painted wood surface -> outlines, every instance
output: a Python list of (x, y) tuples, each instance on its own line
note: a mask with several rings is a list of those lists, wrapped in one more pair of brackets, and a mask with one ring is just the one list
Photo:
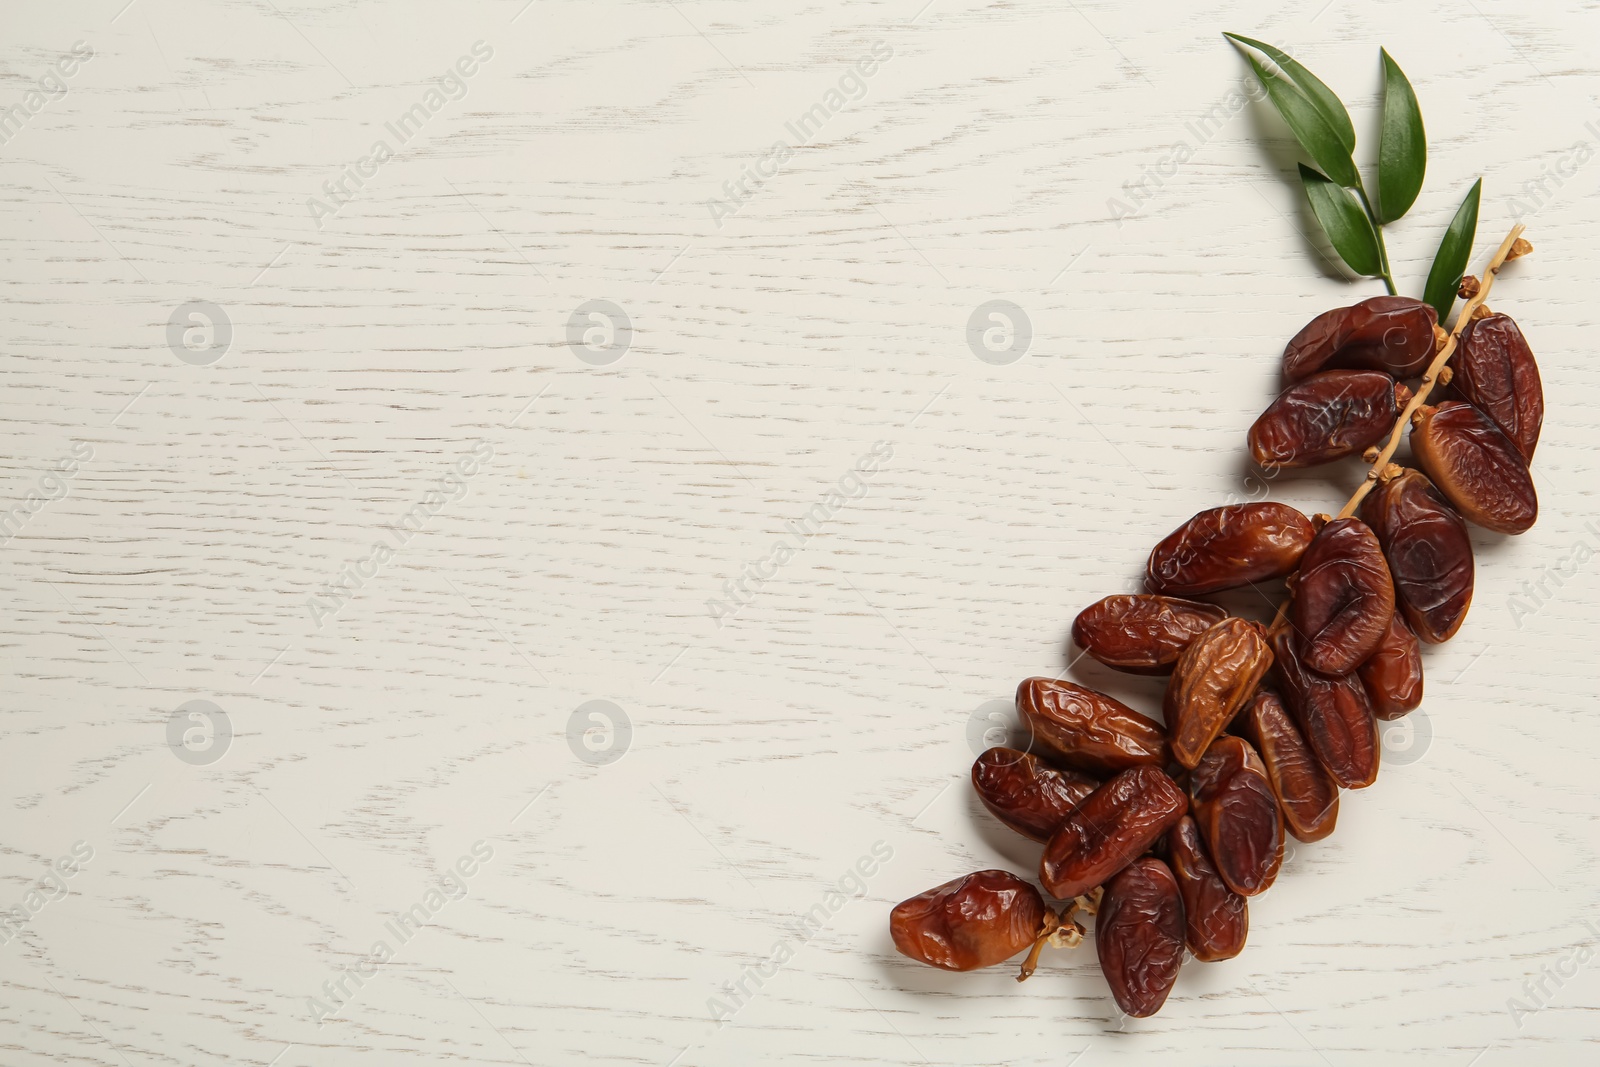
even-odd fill
[[(1596, 449), (1600, 447), (1590, 305), (1598, 260), (1596, 9), (1581, 3), (1052, 4), (893, 0), (824, 4), (97, 0), (8, 10), (0, 52), (1, 168), (3, 459), (2, 625), (0, 907), (14, 908), (0, 952), (0, 1060), (8, 1064), (1099, 1064), (1592, 1063), (1600, 1000), (1596, 919)], [(1055, 955), (1022, 987), (1007, 969), (944, 975), (896, 955), (885, 930), (892, 903), (973, 868), (1032, 869), (1038, 854), (976, 806), (965, 772), (1020, 678), (1064, 671), (1071, 616), (1102, 594), (1134, 590), (1148, 546), (1197, 509), (1266, 493), (1312, 511), (1336, 508), (1360, 475), (1350, 466), (1259, 481), (1243, 455), (1244, 430), (1274, 392), (1280, 347), (1314, 313), (1380, 291), (1332, 269), (1293, 184), (1295, 149), (1277, 118), (1239, 95), (1247, 73), (1222, 29), (1288, 45), (1346, 97), (1370, 161), (1384, 44), (1416, 83), (1433, 144), (1423, 197), (1389, 237), (1401, 286), (1418, 293), (1439, 234), (1474, 177), (1486, 178), (1477, 264), (1519, 216), (1538, 251), (1503, 274), (1491, 306), (1516, 315), (1540, 357), (1551, 406), (1536, 464), (1541, 522), (1516, 540), (1480, 533), (1477, 602), (1459, 638), (1428, 653), (1425, 709), (1389, 730), (1380, 782), (1345, 799), (1336, 836), (1295, 850), (1234, 962), (1188, 966), (1159, 1017), (1120, 1020), (1089, 948)], [(1068, 674), (1155, 712), (1161, 686), (1082, 662)]]

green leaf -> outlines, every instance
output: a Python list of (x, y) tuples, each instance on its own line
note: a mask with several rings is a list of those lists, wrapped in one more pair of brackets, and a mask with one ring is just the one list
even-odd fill
[(1245, 57), (1267, 92), (1269, 97), (1300, 143), (1321, 171), (1343, 186), (1353, 187), (1360, 183), (1350, 151), (1319, 109), (1285, 78), (1270, 75), (1253, 56), (1245, 52)]
[(1477, 223), (1482, 182), (1480, 177), (1467, 194), (1442, 239), (1425, 287), (1424, 300), (1437, 310), (1439, 323), (1443, 325), (1456, 299), (1460, 282), (1465, 273), (1471, 252)]
[(1271, 59), (1305, 95), (1329, 123), (1348, 151), (1353, 152), (1356, 142), (1355, 131), (1344, 105), (1326, 84), (1286, 53), (1271, 45), (1232, 33), (1223, 33), (1226, 38), (1259, 50)]
[(1402, 217), (1414, 202), (1422, 186), (1426, 162), (1426, 138), (1419, 106), (1412, 87), (1404, 73), (1385, 50), (1381, 50), (1384, 78), (1384, 94), (1379, 149), (1377, 212), (1381, 223), (1392, 222)]
[(1300, 177), (1315, 214), (1338, 254), (1357, 275), (1377, 276), (1381, 274), (1380, 258), (1376, 235), (1370, 221), (1352, 194), (1315, 170), (1299, 164)]

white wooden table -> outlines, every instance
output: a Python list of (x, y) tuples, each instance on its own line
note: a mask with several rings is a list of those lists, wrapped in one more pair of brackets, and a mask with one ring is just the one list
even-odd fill
[[(1593, 1063), (1597, 1028), (1597, 591), (1595, 296), (1599, 122), (1595, 7), (1578, 3), (1048, 4), (903, 0), (798, 6), (708, 2), (311, 3), (306, 0), (98, 0), (7, 9), (0, 108), (16, 106), (0, 145), (4, 419), (3, 683), (0, 1061), (6, 1064), (1100, 1064)], [(1380, 291), (1339, 277), (1307, 241), (1291, 142), (1264, 105), (1230, 103), (1247, 71), (1222, 29), (1282, 42), (1345, 95), (1371, 162), (1381, 44), (1417, 84), (1433, 144), (1423, 197), (1389, 239), (1403, 287), (1418, 292), (1439, 233), (1474, 176), (1486, 178), (1477, 265), (1519, 214), (1538, 252), (1504, 274), (1491, 305), (1517, 315), (1540, 357), (1551, 405), (1537, 462), (1541, 523), (1518, 540), (1480, 534), (1477, 602), (1458, 640), (1429, 652), (1425, 710), (1391, 732), (1381, 781), (1345, 798), (1336, 837), (1296, 849), (1234, 962), (1186, 967), (1163, 1013), (1121, 1021), (1088, 948), (1054, 956), (1022, 987), (1009, 968), (952, 976), (898, 957), (885, 929), (892, 903), (963, 872), (996, 864), (1029, 874), (1038, 852), (982, 813), (965, 783), (973, 735), (1023, 676), (1061, 672), (1071, 616), (1096, 597), (1135, 588), (1148, 546), (1195, 510), (1262, 492), (1243, 457), (1243, 431), (1273, 393), (1281, 344), (1315, 313)], [(1337, 507), (1359, 475), (1344, 467), (1275, 479), (1266, 490), (1309, 511)], [(1161, 687), (1083, 662), (1071, 675), (1154, 712)], [(968, 342), (968, 318), (993, 299), (1019, 307), (1029, 329)], [(1538, 611), (1515, 613), (1511, 597), (1544, 580)]]

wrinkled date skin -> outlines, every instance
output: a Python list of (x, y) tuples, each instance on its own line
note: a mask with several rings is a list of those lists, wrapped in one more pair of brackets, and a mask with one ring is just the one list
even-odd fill
[(1251, 742), (1261, 759), (1289, 832), (1300, 841), (1310, 842), (1322, 839), (1332, 832), (1338, 819), (1339, 787), (1315, 756), (1276, 693), (1263, 689), (1255, 697), (1238, 722), (1239, 732)]
[(1405, 715), (1420, 705), (1423, 692), (1423, 674), (1419, 641), (1400, 613), (1396, 611), (1377, 649), (1357, 670), (1367, 692), (1375, 714), (1379, 719), (1390, 720)]
[(1509, 316), (1499, 313), (1471, 321), (1460, 334), (1457, 349), (1450, 360), (1455, 372), (1451, 384), (1457, 395), (1481, 410), (1513, 442), (1526, 462), (1531, 462), (1542, 426), (1544, 403), (1541, 379), (1533, 354), (1519, 328)]
[(1248, 912), (1245, 898), (1232, 891), (1222, 879), (1205, 848), (1198, 827), (1193, 818), (1185, 816), (1169, 831), (1167, 838), (1169, 865), (1176, 879), (1183, 905), (1186, 923), (1185, 940), (1189, 951), (1201, 962), (1219, 961), (1237, 956), (1244, 947), (1248, 931)]
[(1194, 768), (1212, 742), (1247, 701), (1272, 664), (1272, 653), (1260, 625), (1237, 617), (1224, 619), (1203, 633), (1184, 651), (1169, 681), (1163, 702), (1173, 757), (1186, 768)]
[(1284, 701), (1315, 757), (1339, 785), (1348, 789), (1364, 788), (1375, 781), (1379, 767), (1380, 752), (1377, 722), (1364, 687), (1355, 673), (1331, 678), (1308, 669), (1298, 657), (1292, 630), (1285, 629), (1273, 636), (1274, 669)]
[(1044, 926), (1045, 904), (1036, 888), (1007, 871), (985, 870), (955, 879), (902, 902), (893, 908), (890, 919), (891, 934), (898, 951), (909, 957), (950, 971), (966, 971), (999, 963), (1030, 947)]
[(1411, 443), (1417, 461), (1436, 486), (1466, 519), (1489, 530), (1510, 534), (1522, 534), (1535, 523), (1538, 511), (1537, 494), (1525, 461), (1514, 443), (1481, 411), (1467, 402), (1446, 400), (1435, 407), (1423, 405), (1414, 416)]
[(1262, 893), (1274, 881), (1282, 863), (1284, 844), (1283, 818), (1262, 760), (1248, 742), (1234, 735), (1225, 735), (1215, 741), (1191, 774), (1189, 786), (1191, 810), (1219, 875), (1231, 890), (1246, 897)]
[(1149, 856), (1129, 866), (1108, 883), (1097, 916), (1095, 933), (1096, 949), (1101, 968), (1119, 1008), (1131, 1017), (1144, 1018), (1159, 1012), (1174, 985), (1181, 965), (1185, 946), (1185, 908), (1173, 873), (1161, 860)]
[(1376, 487), (1362, 503), (1361, 515), (1380, 541), (1393, 578), (1397, 604), (1417, 636), (1428, 643), (1439, 643), (1456, 634), (1470, 605), (1474, 587), (1474, 558), (1466, 523), (1424, 475), (1409, 469)]
[(1064, 764), (1104, 778), (1131, 767), (1144, 765), (1165, 766), (1170, 754), (1163, 726), (1106, 695), (1073, 683), (1038, 677), (1025, 679), (1019, 686), (1015, 701), (1020, 717), (1042, 749)]
[(1059, 900), (1075, 897), (1101, 885), (1145, 851), (1187, 812), (1187, 798), (1175, 782), (1157, 767), (1141, 766), (1120, 773), (1091, 794), (1068, 818), (1047, 843), (1041, 862), (1040, 877), (1046, 891)]
[(1292, 571), (1315, 534), (1308, 518), (1294, 508), (1272, 501), (1223, 506), (1198, 513), (1156, 545), (1147, 562), (1147, 585), (1152, 592), (1175, 596), (1190, 596), (1213, 592), (1286, 575)]
[(1404, 406), (1411, 400), (1411, 390), (1383, 371), (1332, 370), (1319, 373), (1288, 386), (1251, 426), (1247, 439), (1253, 460), (1266, 469), (1310, 467), (1359, 453), (1387, 437)]
[(1379, 541), (1362, 520), (1351, 517), (1333, 520), (1320, 530), (1303, 556), (1294, 585), (1291, 619), (1300, 638), (1299, 653), (1306, 666), (1320, 673), (1343, 676), (1356, 668), (1375, 651), (1387, 628), (1395, 606), (1393, 582)]
[(971, 775), (976, 792), (989, 811), (1010, 828), (1038, 842), (1046, 842), (1077, 806), (1102, 783), (1084, 774), (1052, 768), (1032, 754), (1005, 747), (994, 747), (982, 753), (973, 764)]
[(1168, 674), (1183, 652), (1195, 638), (1225, 617), (1225, 610), (1213, 605), (1172, 597), (1150, 594), (1110, 595), (1083, 610), (1072, 624), (1073, 641), (1099, 662), (1123, 672), (1146, 675)]
[(1377, 296), (1348, 307), (1334, 309), (1316, 317), (1288, 342), (1283, 357), (1284, 380), (1294, 382), (1327, 367), (1381, 370), (1401, 379), (1420, 375), (1434, 356), (1437, 311), (1425, 302), (1401, 296)]

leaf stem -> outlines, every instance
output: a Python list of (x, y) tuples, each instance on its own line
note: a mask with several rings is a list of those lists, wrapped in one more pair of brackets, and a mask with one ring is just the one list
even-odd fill
[(1358, 173), (1356, 191), (1373, 228), (1376, 239), (1379, 256), (1381, 276), (1389, 295), (1397, 295), (1397, 289), (1393, 279), (1385, 242), (1383, 228), (1365, 190), (1363, 183)]

